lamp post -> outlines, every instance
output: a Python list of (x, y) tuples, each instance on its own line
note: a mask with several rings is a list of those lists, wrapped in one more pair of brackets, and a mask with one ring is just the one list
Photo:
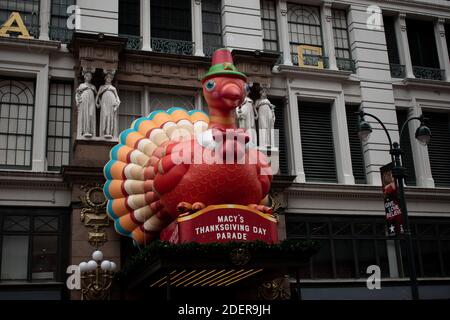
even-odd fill
[[(404, 189), (404, 181), (406, 177), (406, 171), (402, 164), (401, 156), (403, 153), (398, 142), (393, 142), (387, 128), (379, 118), (371, 114), (360, 110), (359, 114), (358, 129), (358, 134), (361, 140), (366, 142), (372, 132), (372, 128), (369, 123), (366, 122), (364, 118), (366, 116), (373, 118), (381, 125), (388, 138), (390, 146), (390, 154), (394, 167), (392, 170), (392, 174), (395, 180), (398, 191), (398, 199), (400, 208), (402, 212), (405, 226), (404, 229), (404, 233), (407, 243), (407, 253), (410, 275), (410, 281), (412, 296), (412, 300), (418, 300), (419, 296), (416, 269), (414, 258), (414, 250), (410, 225)], [(405, 122), (400, 131), (400, 139), (409, 122), (415, 120), (420, 121), (420, 126), (417, 130), (415, 136), (421, 145), (425, 146), (429, 143), (431, 136), (431, 131), (424, 123), (425, 119), (423, 115), (419, 117), (412, 117)]]

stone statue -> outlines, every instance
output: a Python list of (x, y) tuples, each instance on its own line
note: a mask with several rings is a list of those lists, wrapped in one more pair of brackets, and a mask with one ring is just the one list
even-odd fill
[(275, 116), (275, 106), (268, 100), (266, 90), (262, 90), (260, 99), (258, 99), (255, 105), (258, 113), (259, 125), (259, 147), (275, 147), (275, 137), (274, 130), (276, 117)]
[(96, 100), (96, 104), (99, 109), (100, 107), (100, 132), (99, 136), (108, 139), (118, 138), (119, 133), (118, 130), (118, 109), (121, 102), (118, 95), (117, 90), (112, 84), (112, 81), (114, 77), (114, 72), (105, 72), (105, 84), (100, 87)]
[(83, 71), (84, 83), (80, 84), (76, 91), (76, 95), (75, 97), (78, 114), (77, 132), (77, 136), (80, 137), (90, 138), (96, 135), (96, 107), (95, 109), (97, 91), (94, 85), (91, 84), (92, 77), (92, 73), (89, 71)]
[(236, 109), (239, 128), (247, 130), (250, 135), (251, 140), (256, 146), (257, 142), (256, 121), (258, 117), (257, 112), (255, 108), (254, 103), (252, 99), (247, 96), (242, 105)]

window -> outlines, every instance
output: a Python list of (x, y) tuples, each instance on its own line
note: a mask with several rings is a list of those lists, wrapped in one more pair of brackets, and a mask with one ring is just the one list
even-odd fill
[[(436, 220), (421, 218), (416, 218), (411, 220), (411, 226), (414, 243), (414, 250), (416, 265), (416, 269), (419, 277), (437, 277), (450, 276), (450, 219), (442, 219)], [(400, 250), (403, 263), (403, 276), (408, 277), (409, 275), (406, 244), (405, 241), (401, 241)]]
[(152, 38), (161, 38), (177, 40), (191, 41), (192, 37), (191, 26), (191, 2), (183, 0), (151, 0), (151, 22), (152, 28), (151, 32)]
[(413, 67), (414, 74), (417, 78), (421, 78), (437, 80), (443, 80), (443, 72), (440, 70), (439, 61), (435, 39), (433, 21), (425, 21), (406, 19), (408, 39)]
[[(402, 161), (403, 165), (406, 169), (407, 176), (405, 180), (406, 185), (411, 186), (415, 186), (416, 184), (415, 168), (414, 163), (412, 151), (410, 135), (408, 126), (406, 127), (400, 141), (400, 145), (403, 152), (402, 157)], [(398, 127), (400, 131), (405, 123), (408, 119), (408, 110), (397, 110)]]
[(447, 24), (444, 25), (445, 31), (446, 40), (447, 44), (447, 49), (450, 56), (450, 24), (445, 23)]
[(328, 182), (335, 183), (337, 182), (335, 158), (334, 146), (331, 119), (331, 107), (329, 104), (321, 103), (305, 102), (299, 102), (299, 111), (303, 159), (303, 163), (307, 182)]
[(336, 57), (344, 59), (351, 59), (351, 57), (348, 34), (347, 25), (346, 11), (342, 10), (332, 9), (332, 20), (334, 39), (335, 46), (336, 52)]
[(69, 43), (72, 37), (73, 31), (67, 28), (67, 20), (70, 14), (67, 12), (67, 8), (75, 4), (75, 0), (52, 0), (50, 28), (50, 39), (54, 40), (58, 40), (64, 43)]
[(140, 0), (119, 0), (119, 34), (124, 35), (140, 36), (141, 32), (140, 27), (140, 15), (141, 17), (140, 8)]
[(428, 146), (428, 150), (432, 174), (436, 186), (441, 187), (450, 187), (450, 163), (449, 159), (450, 155), (450, 113), (424, 112), (424, 116), (430, 120), (427, 120), (427, 124), (431, 131), (432, 137)]
[(47, 143), (47, 158), (49, 170), (59, 170), (61, 167), (69, 164), (70, 156), (71, 132), (72, 90), (72, 86), (70, 83), (50, 82), (50, 89), (48, 120)]
[(366, 268), (371, 265), (380, 265), (383, 278), (389, 277), (389, 266), (387, 250), (387, 237), (385, 233), (385, 223), (383, 218), (349, 217), (301, 215), (290, 214), (286, 216), (287, 238), (292, 239), (309, 239), (319, 241), (322, 249), (303, 266), (301, 271), (302, 277), (308, 279), (367, 278)]
[(63, 273), (62, 267), (63, 253), (68, 251), (63, 246), (62, 236), (64, 233), (65, 217), (60, 213), (52, 209), (35, 211), (31, 215), (29, 209), (12, 208), (4, 210), (0, 215), (0, 246), (1, 250), (0, 259), (0, 281), (61, 281)]
[(19, 81), (0, 77), (0, 168), (31, 168), (31, 159), (33, 128), (34, 102), (35, 85), (33, 81), (24, 80)]
[(184, 108), (188, 110), (192, 110), (195, 109), (195, 101), (194, 96), (184, 95), (171, 94), (161, 93), (150, 93), (150, 111), (161, 110), (167, 110), (173, 107), (179, 107)]
[(264, 51), (273, 51), (277, 52), (279, 48), (278, 47), (277, 20), (276, 22), (276, 6), (275, 1), (269, 0), (261, 0), (261, 19), (262, 23), (263, 35)]
[(143, 116), (141, 100), (141, 91), (124, 90), (120, 91), (121, 104), (119, 108), (119, 132), (128, 129), (131, 125), (133, 121)]
[(19, 12), (31, 36), (38, 38), (39, 34), (39, 8), (40, 10), (39, 0), (2, 0), (0, 3), (0, 20), (2, 23), (6, 21), (12, 12)]
[(202, 19), (203, 41), (204, 52), (206, 56), (212, 56), (213, 52), (217, 49), (221, 48), (223, 44), (222, 41), (221, 4), (221, 0), (202, 0)]
[(366, 176), (364, 159), (362, 146), (361, 141), (358, 135), (358, 130), (357, 126), (358, 122), (358, 117), (356, 113), (359, 111), (359, 106), (353, 105), (346, 106), (346, 111), (347, 123), (349, 139), (351, 155), (352, 166), (353, 172), (354, 177), (357, 184), (366, 184)]
[(395, 21), (393, 16), (383, 16), (383, 20), (385, 33), (386, 41), (388, 52), (388, 56), (390, 64), (395, 64), (399, 65), (400, 61), (397, 40), (395, 30)]
[(275, 115), (276, 119), (275, 124), (275, 130), (277, 130), (278, 136), (275, 137), (275, 141), (278, 141), (279, 145), (278, 144), (279, 152), (279, 167), (280, 169), (279, 174), (283, 175), (287, 175), (289, 173), (288, 166), (287, 144), (286, 139), (286, 129), (285, 125), (286, 123), (285, 114), (286, 104), (284, 100), (279, 98), (270, 98), (270, 100), (275, 106)]
[[(320, 50), (323, 50), (323, 45), (321, 31), (319, 8), (310, 6), (299, 5), (288, 3), (288, 21), (290, 45), (293, 64), (299, 64), (298, 57), (298, 45), (308, 45), (320, 48)], [(317, 53), (309, 50), (305, 50), (304, 55), (305, 60), (304, 65), (317, 65), (317, 61), (322, 57), (318, 57)]]

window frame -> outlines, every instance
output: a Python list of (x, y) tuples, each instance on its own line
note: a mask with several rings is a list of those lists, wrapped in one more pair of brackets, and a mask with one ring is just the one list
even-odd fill
[[(0, 283), (18, 282), (23, 283), (50, 283), (63, 282), (65, 277), (65, 267), (68, 263), (69, 259), (68, 249), (69, 213), (66, 208), (47, 208), (31, 209), (23, 207), (4, 207), (0, 213)], [(28, 236), (28, 254), (26, 263), (27, 267), (27, 278), (22, 280), (6, 279), (1, 278), (3, 242), (4, 236)], [(33, 279), (32, 275), (33, 261), (33, 239), (40, 236), (57, 236), (56, 270), (54, 279), (48, 280)], [(20, 217), (30, 217), (30, 231), (3, 231), (5, 218), (9, 216)], [(54, 232), (38, 232), (34, 230), (36, 217), (58, 217), (58, 231)]]
[[(7, 81), (13, 81), (22, 82), (20, 81), (29, 82), (33, 82), (33, 103), (32, 107), (33, 109), (32, 114), (32, 118), (31, 135), (25, 134), (22, 136), (31, 137), (30, 148), (29, 153), (30, 151), (30, 161), (29, 165), (10, 165), (6, 164), (4, 165), (0, 164), (0, 170), (8, 169), (11, 170), (32, 170), (32, 158), (34, 146), (34, 133), (35, 121), (34, 123), (36, 112), (36, 94), (37, 82), (36, 78), (11, 77), (9, 76), (0, 76), (0, 81), (6, 80)], [(29, 106), (32, 104), (27, 104), (25, 105)], [(5, 135), (9, 136), (9, 133)], [(8, 104), (11, 105), (11, 103)]]
[[(264, 51), (273, 52), (279, 52), (280, 48), (279, 40), (279, 36), (277, 20), (277, 5), (275, 0), (260, 0), (261, 14), (261, 19), (263, 35), (263, 45)], [(264, 8), (264, 3), (271, 3), (273, 6), (273, 12), (275, 17), (276, 18), (272, 19), (269, 17), (264, 17), (263, 14), (264, 10), (272, 11), (272, 8)], [(274, 22), (275, 26), (275, 29), (265, 29), (264, 26), (264, 21)], [(276, 36), (276, 39), (266, 38), (265, 39), (266, 30), (269, 32), (275, 32)], [(274, 50), (266, 49), (266, 43), (275, 43), (276, 45), (276, 49)]]
[[(72, 152), (73, 140), (72, 142), (73, 125), (74, 123), (72, 118), (73, 116), (73, 110), (74, 100), (71, 93), (70, 95), (71, 101), (70, 106), (57, 106), (59, 105), (52, 106), (50, 96), (51, 98), (51, 88), (52, 84), (59, 85), (59, 84), (66, 85), (70, 85), (70, 92), (73, 93), (74, 86), (72, 81), (66, 81), (50, 80), (49, 83), (48, 113), (47, 120), (47, 129), (46, 152), (46, 158), (48, 163), (50, 163), (49, 158), (49, 138), (59, 139), (68, 139), (69, 142), (68, 163), (64, 164), (62, 160), (62, 166), (52, 166), (48, 165), (47, 170), (50, 171), (58, 171), (64, 166), (69, 165), (72, 158)], [(63, 136), (51, 135), (49, 134), (50, 118), (50, 108), (56, 108), (54, 109), (62, 108), (65, 112), (66, 108), (70, 110), (69, 129), (69, 137), (64, 136), (64, 128), (63, 131)], [(55, 116), (55, 125), (58, 121), (56, 119), (56, 113)], [(63, 124), (64, 122), (65, 116), (63, 113)], [(56, 153), (56, 150), (51, 150), (55, 153)], [(64, 153), (64, 151), (60, 151), (58, 152)], [(55, 130), (56, 132), (56, 125)]]
[[(336, 57), (338, 59), (345, 59), (352, 60), (352, 54), (351, 50), (349, 34), (348, 30), (347, 11), (348, 10), (342, 9), (337, 9), (333, 8), (331, 9), (332, 15), (332, 22), (333, 38), (333, 42), (335, 47)], [(343, 32), (345, 32), (346, 36), (347, 36), (346, 40), (347, 44), (347, 48), (339, 47), (338, 47), (336, 43), (337, 39), (335, 35), (336, 30)], [(344, 13), (344, 16), (345, 28), (339, 27), (336, 26), (335, 21), (335, 13), (336, 13), (339, 12)], [(349, 58), (341, 57), (338, 54), (339, 51), (347, 51)], [(345, 40), (341, 38), (340, 38), (343, 42)]]
[[(202, 2), (202, 25), (203, 45), (203, 49), (205, 53), (206, 56), (210, 56), (212, 55), (214, 50), (216, 49), (220, 49), (223, 45), (223, 38), (222, 31), (223, 27), (222, 22), (221, 1), (222, 0), (216, 0), (220, 3), (218, 12), (207, 10), (205, 10), (205, 7)], [(206, 30), (205, 31), (204, 18), (204, 14), (211, 14), (218, 15), (219, 19), (218, 18), (218, 23), (220, 26), (220, 33), (210, 32)], [(215, 36), (220, 37), (220, 43), (219, 47), (212, 47), (207, 42), (206, 44), (206, 39), (205, 35)]]

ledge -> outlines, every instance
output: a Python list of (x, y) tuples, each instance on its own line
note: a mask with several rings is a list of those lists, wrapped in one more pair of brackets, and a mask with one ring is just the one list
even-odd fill
[[(383, 199), (383, 195), (381, 186), (361, 185), (324, 184), (308, 183), (301, 184), (295, 183), (285, 190), (287, 194), (293, 196), (304, 196), (318, 198), (347, 199)], [(406, 187), (406, 196), (410, 199), (428, 201), (435, 201), (450, 202), (450, 188), (432, 188), (410, 187)]]
[(353, 73), (350, 71), (334, 70), (324, 69), (320, 69), (304, 67), (285, 65), (279, 65), (275, 67), (278, 71), (279, 74), (306, 76), (321, 78), (332, 79), (344, 81), (344, 80), (348, 80)]
[(3, 46), (33, 50), (38, 50), (35, 52), (46, 51), (58, 51), (61, 47), (61, 42), (59, 41), (48, 40), (32, 39), (23, 39), (12, 37), (0, 37), (0, 45)]
[(9, 171), (0, 171), (0, 187), (14, 188), (14, 187), (18, 188), (19, 187), (24, 189), (39, 188), (45, 188), (66, 189), (69, 187), (64, 181), (61, 173), (44, 172), (46, 173), (37, 172)]
[(393, 86), (404, 86), (412, 88), (420, 88), (443, 89), (449, 89), (450, 87), (450, 82), (439, 80), (434, 80), (415, 78), (406, 78), (400, 81), (396, 81), (392, 82)]

